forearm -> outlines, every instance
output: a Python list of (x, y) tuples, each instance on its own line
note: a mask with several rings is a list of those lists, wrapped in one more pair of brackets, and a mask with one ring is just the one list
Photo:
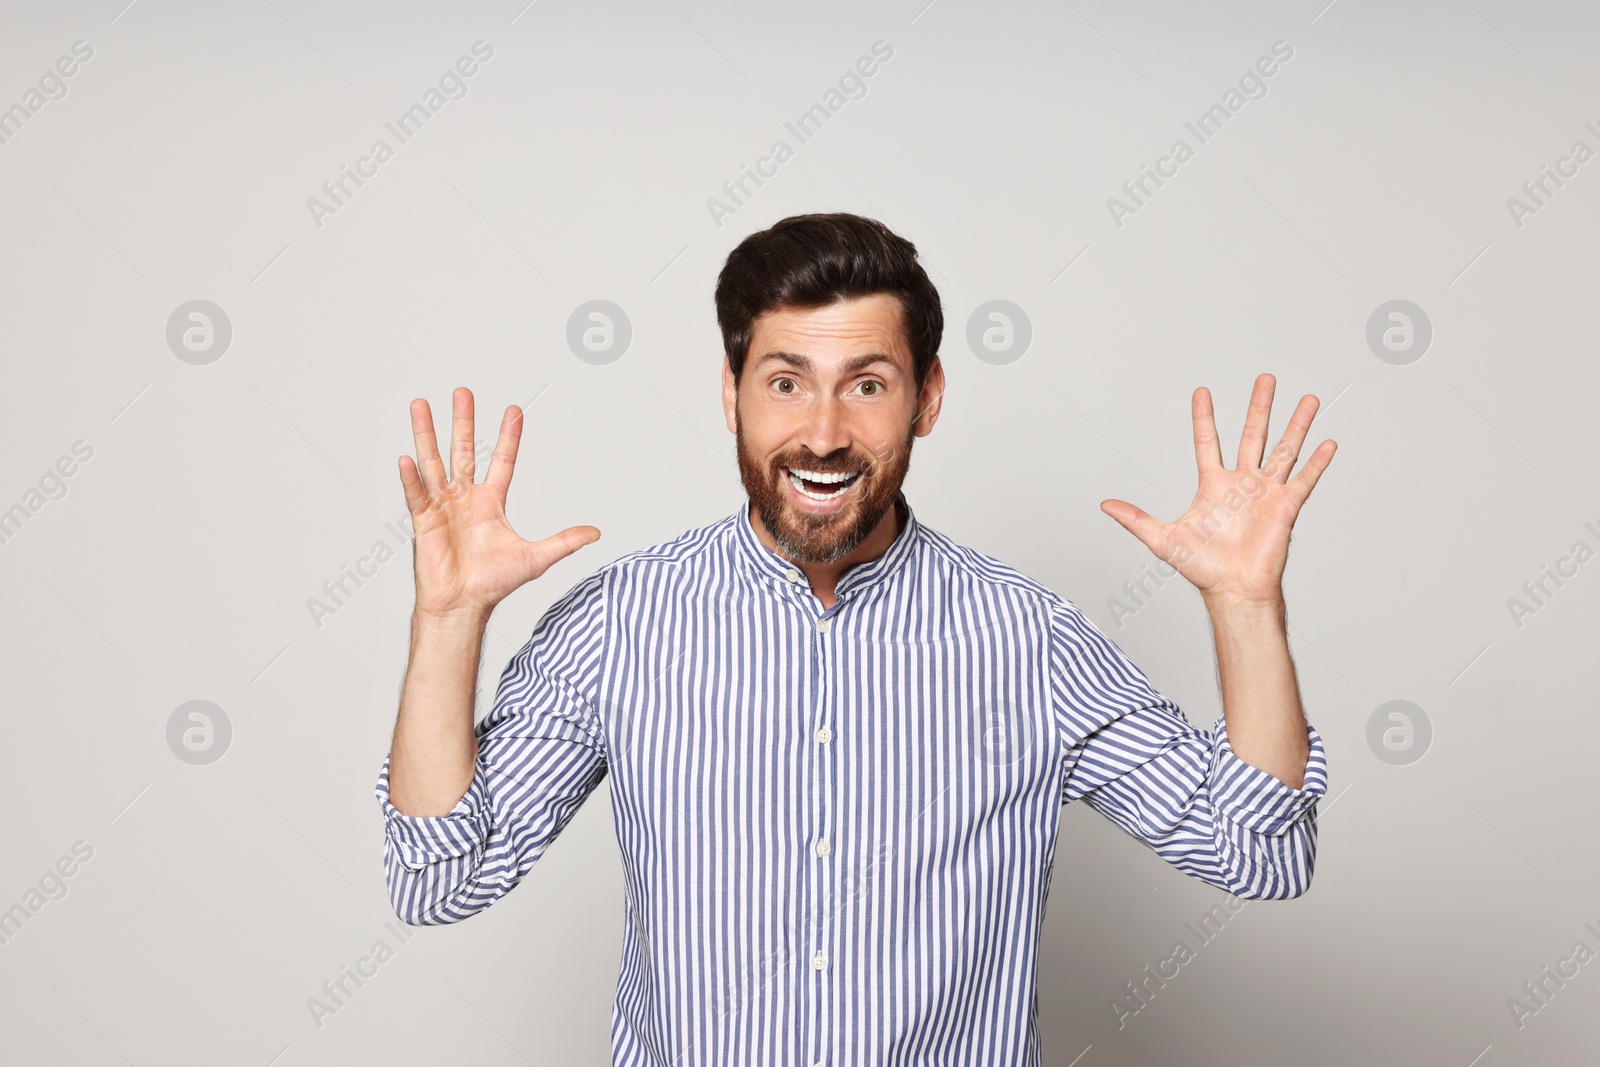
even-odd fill
[(1232, 749), (1241, 760), (1272, 775), (1293, 789), (1301, 788), (1310, 748), (1295, 670), (1287, 640), (1284, 606), (1281, 598), (1271, 604), (1206, 601), (1214, 636), (1225, 720)]
[(477, 754), (477, 740), (474, 730), (474, 709), (478, 672), (487, 617), (448, 621), (417, 614), (412, 615), (410, 653), (389, 759), (389, 802), (407, 816), (446, 816), (467, 791), (472, 780)]

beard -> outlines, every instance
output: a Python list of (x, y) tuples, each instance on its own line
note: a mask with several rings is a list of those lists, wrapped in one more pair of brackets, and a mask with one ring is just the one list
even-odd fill
[[(908, 426), (906, 437), (887, 463), (881, 463), (871, 452), (846, 447), (819, 458), (807, 449), (778, 454), (765, 465), (751, 454), (736, 410), (735, 414), (738, 463), (743, 485), (761, 521), (785, 555), (793, 561), (817, 565), (832, 564), (856, 549), (873, 531), (897, 499), (909, 467), (915, 425)], [(854, 498), (836, 514), (823, 516), (803, 512), (794, 505), (783, 468), (791, 467), (818, 472), (860, 472), (856, 483), (848, 491)]]

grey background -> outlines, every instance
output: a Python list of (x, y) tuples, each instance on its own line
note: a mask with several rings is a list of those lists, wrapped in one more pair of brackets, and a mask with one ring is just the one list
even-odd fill
[[(1206, 617), (1192, 588), (1170, 584), (1119, 627), (1109, 601), (1153, 557), (1096, 506), (1117, 496), (1171, 520), (1194, 492), (1188, 395), (1210, 386), (1230, 466), (1253, 376), (1278, 375), (1273, 440), (1302, 393), (1323, 400), (1311, 439), (1341, 446), (1298, 524), (1285, 586), (1307, 714), (1326, 738), (1332, 779), (1312, 891), (1293, 902), (1248, 902), (1209, 945), (1185, 928), (1222, 899), (1078, 804), (1064, 818), (1039, 975), (1048, 1064), (1551, 1064), (1589, 1061), (1600, 1029), (1600, 963), (1585, 965), (1519, 1030), (1506, 1001), (1600, 927), (1600, 872), (1591, 814), (1599, 563), (1589, 562), (1519, 627), (1507, 602), (1600, 523), (1593, 328), (1600, 162), (1591, 162), (1519, 227), (1505, 202), (1600, 122), (1595, 8), (1568, 2), (1119, 4), (835, 3), (764, 9), (714, 2), (389, 4), (111, 2), (3, 7), (0, 106), (15, 104), (78, 39), (95, 53), (0, 151), (5, 377), (0, 509), (18, 505), (77, 440), (94, 453), (0, 548), (5, 724), (0, 909), (13, 907), (81, 840), (94, 853), (0, 950), (0, 1061), (74, 1064), (607, 1063), (623, 901), (604, 785), (518, 890), (468, 923), (416, 931), (338, 1013), (315, 1024), (306, 1002), (389, 933), (374, 782), (392, 727), (412, 600), (407, 550), (317, 626), (306, 603), (406, 517), (395, 457), (411, 448), (406, 403), (473, 387), (486, 446), (506, 404), (533, 401), (509, 513), (527, 537), (592, 522), (605, 536), (500, 607), (485, 653), (479, 711), (543, 608), (606, 559), (728, 514), (741, 496), (720, 406), (712, 282), (739, 238), (790, 213), (839, 209), (881, 217), (918, 245), (945, 300), (948, 393), (938, 430), (918, 443), (907, 492), (923, 521), (1036, 577), (1081, 605), (1200, 726), (1221, 714)], [(479, 39), (494, 56), (339, 212), (315, 225), (306, 204)], [(1295, 52), (1212, 141), (1118, 228), (1106, 204), (1281, 39)], [(624, 358), (598, 366), (567, 350), (568, 315), (597, 298), (625, 308), (634, 334)], [(1424, 308), (1434, 337), (1423, 359), (1392, 366), (1366, 346), (1368, 315), (1396, 298)], [(978, 359), (964, 341), (972, 310), (998, 298), (1026, 309), (1032, 347), (1005, 366)], [(234, 336), (221, 360), (193, 366), (167, 348), (168, 316), (196, 298), (224, 308)], [(1424, 758), (1394, 766), (1367, 746), (1368, 717), (1392, 699), (1412, 700), (1433, 724)], [(232, 726), (223, 758), (195, 765), (168, 749), (168, 718), (189, 700), (214, 701)], [(783, 129), (881, 39), (894, 57), (804, 146)], [(1182, 938), (1197, 956), (1120, 1030), (1108, 1002)], [(782, 137), (796, 155), (720, 227), (705, 202)]]

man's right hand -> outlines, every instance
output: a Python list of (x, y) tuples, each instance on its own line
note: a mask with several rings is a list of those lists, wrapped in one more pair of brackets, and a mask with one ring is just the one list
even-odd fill
[(542, 575), (555, 562), (601, 537), (595, 526), (573, 526), (539, 542), (527, 542), (513, 530), (505, 515), (505, 502), (522, 432), (523, 412), (514, 404), (507, 408), (485, 481), (475, 483), (474, 395), (464, 387), (454, 390), (449, 477), (439, 452), (430, 407), (425, 399), (414, 400), (410, 407), (417, 458), (399, 457), (400, 475), (412, 521), (417, 616), (425, 621), (485, 623), (496, 605), (521, 585)]

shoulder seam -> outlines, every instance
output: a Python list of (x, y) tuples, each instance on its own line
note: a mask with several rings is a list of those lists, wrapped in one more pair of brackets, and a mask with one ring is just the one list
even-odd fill
[[(1015, 589), (1033, 597), (1038, 605), (1054, 607), (1070, 602), (1053, 590), (1001, 560), (955, 542), (945, 535), (923, 526), (923, 532), (931, 550), (954, 567), (975, 580), (991, 585)], [(988, 571), (984, 564), (995, 569)]]
[(723, 543), (723, 532), (720, 528), (729, 521), (725, 518), (712, 523), (686, 531), (674, 539), (624, 553), (602, 566), (600, 570), (606, 572), (617, 571), (632, 563), (652, 561), (683, 565)]

